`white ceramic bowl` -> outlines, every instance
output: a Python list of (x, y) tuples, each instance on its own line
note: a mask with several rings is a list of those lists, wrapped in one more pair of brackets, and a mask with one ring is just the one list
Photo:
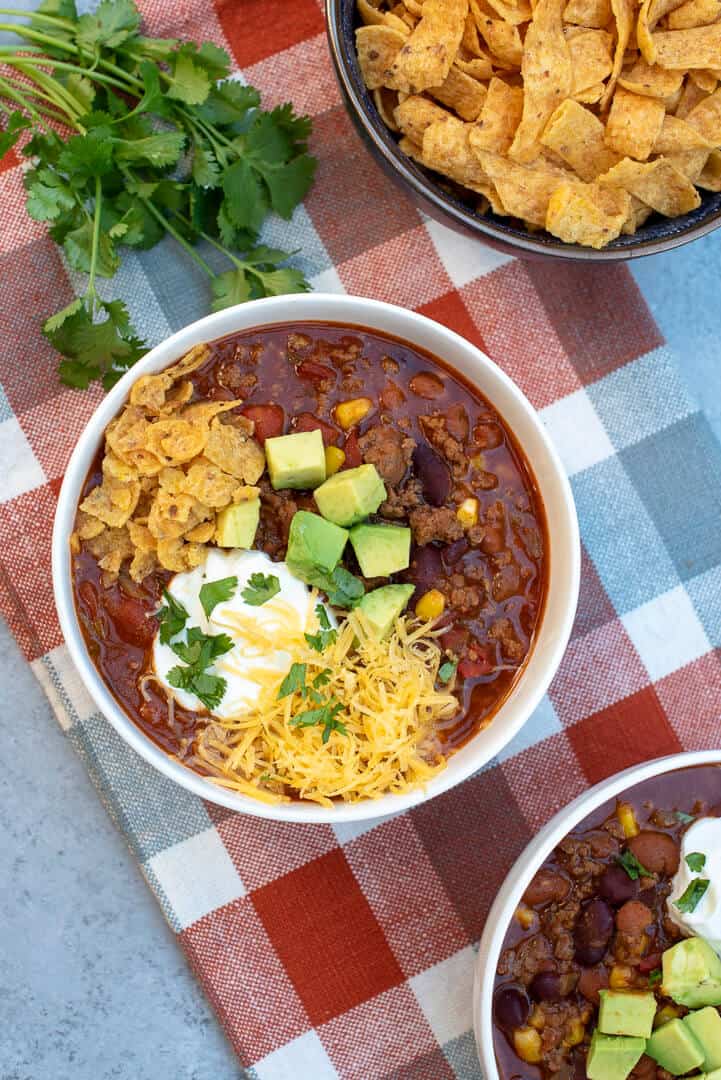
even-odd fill
[[(559, 460), (536, 413), (517, 386), (482, 352), (451, 330), (416, 313), (389, 304), (350, 296), (314, 293), (261, 299), (207, 316), (176, 333), (150, 351), (107, 395), (86, 427), (69, 462), (60, 494), (54, 527), (52, 558), (55, 595), (62, 630), (72, 657), (90, 694), (123, 739), (154, 767), (190, 791), (220, 805), (259, 816), (298, 822), (346, 822), (363, 820), (407, 809), (458, 784), (493, 758), (514, 737), (541, 700), (561, 660), (573, 622), (579, 586), (580, 549), (577, 520), (571, 490)], [(512, 429), (532, 466), (546, 511), (549, 531), (550, 573), (546, 603), (539, 633), (519, 683), (488, 726), (450, 758), (447, 768), (423, 789), (404, 796), (389, 795), (373, 801), (338, 805), (330, 809), (300, 801), (272, 806), (223, 789), (172, 759), (131, 722), (105, 685), (86, 650), (74, 607), (70, 569), (69, 539), (83, 482), (108, 424), (121, 408), (135, 379), (142, 374), (158, 371), (180, 358), (191, 346), (240, 331), (281, 323), (320, 320), (390, 333), (441, 357), (477, 385)]]
[(680, 753), (646, 762), (613, 775), (585, 792), (556, 814), (527, 845), (510, 870), (489, 912), (480, 944), (474, 980), (473, 1001), (474, 1030), (477, 1050), (486, 1080), (498, 1080), (499, 1076), (494, 1049), (492, 1004), (494, 983), (498, 959), (509, 924), (525, 890), (536, 872), (558, 843), (585, 818), (610, 799), (648, 779), (691, 766), (721, 763), (721, 750)]

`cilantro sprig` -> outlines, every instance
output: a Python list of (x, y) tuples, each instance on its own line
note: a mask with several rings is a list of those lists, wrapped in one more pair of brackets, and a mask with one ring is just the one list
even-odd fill
[(236, 575), (211, 582), (207, 582), (199, 589), (199, 599), (207, 618), (210, 618), (211, 613), (217, 605), (230, 599), (239, 584)]
[(279, 579), (276, 575), (265, 575), (261, 573), (254, 573), (249, 576), (248, 582), (241, 592), (241, 596), (245, 603), (251, 606), (261, 606), (281, 591)]
[(320, 653), (336, 641), (337, 637), (337, 632), (331, 625), (326, 608), (323, 604), (318, 603), (315, 608), (315, 612), (319, 620), (320, 628), (318, 632), (313, 635), (306, 633), (304, 635), (306, 641), (313, 650)]
[[(269, 211), (288, 220), (313, 181), (316, 163), (307, 150), (311, 120), (295, 114), (289, 103), (264, 112), (257, 90), (229, 78), (229, 56), (214, 44), (144, 37), (140, 32), (140, 16), (133, 0), (103, 0), (93, 14), (78, 15), (74, 0), (48, 0), (36, 11), (23, 13), (29, 22), (0, 23), (0, 29), (20, 37), (21, 46), (0, 46), (5, 72), (0, 78), (0, 158), (17, 143), (23, 131), (31, 127), (33, 136), (21, 152), (34, 162), (24, 179), (29, 216), (46, 224), (71, 268), (87, 276), (85, 292), (44, 322), (43, 333), (61, 356), (59, 371), (63, 383), (82, 388), (97, 378), (107, 388), (146, 351), (122, 300), (112, 298), (98, 282), (116, 275), (124, 249), (148, 250), (169, 234), (210, 278), (214, 311), (252, 298), (308, 290), (301, 271), (284, 265), (289, 253), (257, 243), (260, 230)], [(200, 240), (213, 251), (208, 258), (195, 249)], [(61, 138), (49, 121), (70, 134)]]
[(689, 854), (684, 858), (690, 870), (695, 873), (699, 873), (703, 871), (706, 863), (706, 856), (700, 852), (694, 852)]
[(309, 700), (315, 707), (295, 715), (290, 721), (290, 727), (306, 727), (318, 725), (323, 726), (322, 743), (327, 743), (333, 730), (344, 735), (348, 734), (346, 727), (337, 715), (343, 711), (344, 706), (333, 697), (325, 699), (320, 691), (330, 682), (331, 673), (330, 669), (323, 669), (313, 679), (310, 685), (307, 684), (307, 663), (294, 662), (280, 685), (277, 695), (278, 701), (297, 692), (303, 700)]
[(693, 913), (702, 899), (710, 885), (710, 880), (701, 878), (694, 878), (684, 892), (673, 905), (682, 913)]
[(644, 867), (630, 850), (626, 850), (615, 858), (616, 863), (623, 868), (631, 880), (637, 880), (641, 877), (647, 877), (652, 876), (648, 870)]
[(183, 662), (185, 666), (176, 665), (168, 671), (167, 679), (171, 686), (193, 694), (211, 711), (219, 705), (227, 688), (227, 681), (220, 676), (211, 674), (207, 670), (217, 658), (225, 654), (233, 648), (233, 641), (227, 634), (207, 635), (198, 627), (192, 627), (187, 630), (185, 640), (179, 640), (171, 643), (172, 650)]
[(189, 617), (188, 613), (184, 606), (171, 595), (168, 591), (164, 589), (163, 596), (165, 603), (158, 611), (156, 615), (159, 622), (159, 636), (161, 644), (169, 644), (172, 638), (183, 630)]

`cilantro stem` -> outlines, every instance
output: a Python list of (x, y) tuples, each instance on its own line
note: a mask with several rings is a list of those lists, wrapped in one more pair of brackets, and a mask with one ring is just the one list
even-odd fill
[(100, 177), (95, 177), (95, 199), (92, 244), (89, 275), (86, 296), (93, 300), (96, 298), (95, 283), (96, 269), (99, 246), (102, 202), (102, 187)]
[[(0, 23), (0, 31), (5, 31), (26, 39), (67, 52), (75, 56), (83, 56), (82, 50), (77, 46), (62, 40), (34, 30), (21, 24), (7, 23)], [(130, 92), (129, 88), (134, 88), (142, 93), (145, 89), (142, 81), (112, 62), (102, 58), (98, 58), (91, 69), (78, 65), (77, 70), (81, 73), (92, 77), (96, 65), (113, 74), (122, 78), (122, 88)]]
[(46, 133), (50, 134), (52, 130), (46, 122), (38, 109), (22, 94), (15, 89), (6, 78), (0, 76), (0, 92), (7, 98), (15, 102), (27, 111), (32, 118), (37, 123), (44, 129)]
[[(141, 195), (137, 196), (151, 214), (163, 227), (184, 249), (212, 280), (217, 276), (217, 275), (202, 257), (182, 235), (179, 231), (175, 229), (164, 214), (148, 199)], [(126, 179), (130, 180), (131, 178), (128, 173), (123, 170)]]
[(34, 11), (19, 11), (15, 9), (0, 7), (0, 15), (21, 15), (28, 18), (33, 21), (57, 27), (66, 30), (72, 30), (72, 23), (64, 18)]
[[(4, 76), (0, 82), (0, 98), (2, 95), (2, 86), (7, 84), (23, 90), (33, 99), (36, 98), (50, 103), (54, 105), (56, 104), (52, 98), (37, 88), (30, 90), (26, 83), (15, 80), (8, 76)], [(67, 125), (69, 121), (68, 114), (51, 109), (36, 102), (33, 102), (34, 107), (38, 110), (38, 113), (56, 121), (56, 122)], [(30, 102), (25, 107), (27, 108)]]
[(51, 96), (50, 100), (57, 106), (63, 109), (76, 121), (86, 110), (63, 85), (41, 70), (21, 62), (16, 62), (16, 66), (19, 71), (43, 89)]
[(54, 69), (84, 76), (93, 81), (116, 87), (124, 92), (128, 92), (128, 88), (125, 83), (114, 77), (80, 65), (65, 62), (41, 55), (26, 56), (21, 54), (3, 55), (0, 50), (0, 60), (3, 64), (19, 66), (24, 63), (39, 67), (47, 66)]

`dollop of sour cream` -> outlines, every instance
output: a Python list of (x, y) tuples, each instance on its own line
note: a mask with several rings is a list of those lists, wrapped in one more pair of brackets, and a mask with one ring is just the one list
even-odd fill
[[(172, 640), (184, 640), (188, 628), (198, 627), (206, 634), (227, 634), (234, 642), (233, 648), (213, 662), (207, 671), (226, 680), (226, 691), (212, 714), (224, 720), (245, 713), (252, 708), (270, 675), (279, 681), (290, 669), (294, 645), (303, 641), (303, 633), (315, 633), (318, 623), (313, 595), (307, 585), (293, 576), (283, 562), (274, 562), (263, 552), (251, 550), (210, 550), (204, 564), (191, 571), (176, 574), (168, 586), (168, 593), (185, 608), (189, 616), (185, 629)], [(200, 711), (205, 707), (194, 694), (171, 686), (168, 680), (168, 672), (182, 662), (169, 644), (162, 644), (156, 634), (153, 649), (155, 674), (161, 683), (182, 707), (190, 711)], [(271, 575), (278, 579), (279, 591), (262, 605), (249, 605), (241, 596), (252, 574)], [(218, 603), (207, 618), (200, 601), (200, 589), (205, 584), (234, 577), (238, 583), (229, 599)]]
[[(673, 922), (677, 924), (686, 935), (704, 937), (717, 952), (721, 953), (721, 817), (704, 817), (691, 824), (682, 837), (680, 865), (672, 883), (672, 889), (667, 901), (668, 913)], [(695, 878), (709, 881), (707, 889), (692, 912), (680, 912), (676, 904)], [(705, 860), (700, 870), (692, 870), (687, 861), (688, 856), (701, 854)]]

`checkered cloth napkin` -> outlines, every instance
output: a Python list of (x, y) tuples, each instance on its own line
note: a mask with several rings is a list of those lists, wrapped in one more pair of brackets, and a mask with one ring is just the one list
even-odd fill
[[(317, 289), (370, 295), (413, 308), (451, 327), (487, 351), (520, 385), (543, 418), (571, 477), (581, 524), (584, 555), (580, 609), (568, 651), (546, 700), (498, 761), (454, 790), (406, 814), (355, 826), (279, 825), (219, 809), (183, 791), (156, 773), (123, 744), (83, 691), (63, 644), (51, 595), (50, 534), (57, 495), (70, 450), (101, 396), (59, 387), (54, 357), (38, 331), (41, 316), (69, 302), (78, 285), (44, 231), (23, 212), (22, 168), (11, 154), (0, 165), (0, 384), (0, 600), (2, 611), (129, 844), (250, 1077), (267, 1080), (479, 1077), (470, 1014), (474, 950), (491, 900), (515, 857), (547, 818), (590, 784), (641, 759), (717, 744), (721, 702), (721, 451), (703, 417), (688, 400), (672, 359), (627, 269), (508, 260), (423, 218), (379, 172), (349, 126), (328, 59), (320, 0), (148, 0), (143, 7), (149, 33), (211, 39), (231, 52), (244, 78), (262, 90), (266, 105), (290, 99), (314, 117), (314, 150), (320, 160), (316, 185), (291, 222), (270, 221), (264, 240), (302, 253), (296, 259)], [(170, 242), (142, 255), (128, 254), (116, 283), (146, 339), (153, 344), (208, 310), (207, 284)]]

